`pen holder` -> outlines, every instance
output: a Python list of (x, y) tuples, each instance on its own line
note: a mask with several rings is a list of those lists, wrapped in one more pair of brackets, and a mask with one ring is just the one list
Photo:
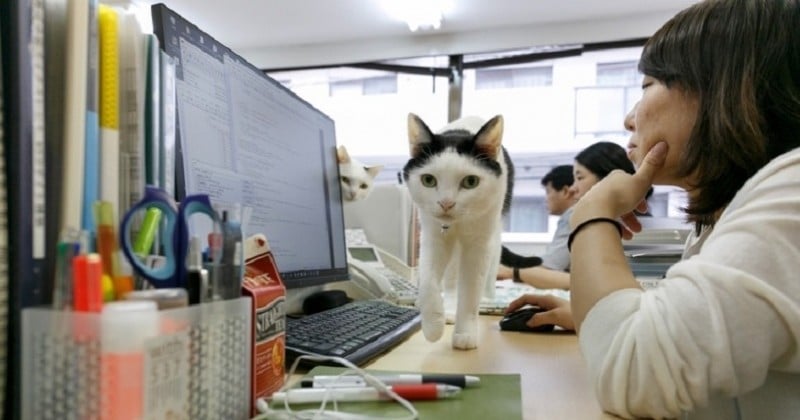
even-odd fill
[[(108, 314), (74, 312), (35, 308), (24, 309), (22, 317), (23, 344), (22, 397), (22, 418), (51, 419), (85, 418), (110, 419), (142, 418), (147, 419), (248, 419), (250, 410), (251, 298), (235, 299), (155, 312), (155, 316), (141, 316), (124, 324), (131, 334), (109, 331)], [(116, 376), (110, 380), (108, 366), (121, 346), (122, 339), (129, 358), (138, 362), (129, 365), (127, 370), (118, 363), (113, 371)], [(109, 412), (109, 402), (126, 398), (127, 413)], [(129, 339), (136, 331), (142, 332), (140, 341)], [(113, 395), (120, 390), (126, 390), (126, 396)]]

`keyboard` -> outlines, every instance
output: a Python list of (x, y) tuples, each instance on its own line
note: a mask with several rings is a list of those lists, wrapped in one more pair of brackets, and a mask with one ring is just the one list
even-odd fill
[[(397, 345), (409, 336), (420, 329), (420, 315), (418, 309), (398, 306), (388, 302), (379, 300), (362, 300), (348, 303), (339, 307), (298, 318), (287, 317), (286, 334), (286, 362), (289, 367), (299, 355), (317, 355), (342, 357), (356, 365), (362, 365)], [(335, 363), (307, 361), (306, 365)]]

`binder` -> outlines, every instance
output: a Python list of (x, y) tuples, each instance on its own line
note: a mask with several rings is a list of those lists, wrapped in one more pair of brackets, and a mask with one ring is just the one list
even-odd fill
[[(67, 0), (45, 0), (45, 82), (45, 118), (46, 128), (45, 132), (46, 164), (46, 203), (48, 203), (48, 217), (46, 221), (46, 249), (51, 250), (58, 239), (58, 233), (61, 221), (59, 215), (61, 210), (64, 151), (64, 125), (65, 77), (64, 66), (66, 58), (66, 42)], [(52, 279), (54, 274), (54, 267), (49, 267), (45, 273), (46, 279)]]
[(4, 24), (0, 21), (0, 418), (4, 418), (4, 406), (3, 401), (5, 394), (5, 384), (7, 357), (8, 299), (8, 250), (7, 197), (6, 189), (4, 143), (5, 141), (4, 132), (3, 80), (3, 68), (5, 64), (2, 45)]
[(119, 76), (119, 136), (120, 158), (119, 173), (120, 191), (119, 206), (115, 209), (121, 214), (142, 198), (144, 190), (144, 120), (145, 56), (146, 39), (134, 13), (125, 10), (117, 9), (118, 17), (118, 36), (119, 48), (118, 52)]
[(114, 209), (119, 213), (119, 167), (120, 155), (119, 132), (119, 61), (118, 38), (118, 13), (110, 6), (101, 4), (98, 9), (99, 31), (100, 76), (99, 80), (100, 98), (99, 102), (100, 136), (100, 200), (111, 202)]
[(179, 154), (176, 149), (177, 129), (177, 116), (176, 69), (176, 60), (164, 52), (159, 50), (161, 70), (160, 76), (161, 80), (161, 124), (160, 171), (160, 184), (162, 188), (174, 197), (177, 197), (175, 177), (178, 170), (177, 161)]
[(47, 304), (51, 292), (45, 280), (46, 253), (45, 240), (46, 201), (45, 194), (44, 83), (44, 0), (5, 0), (0, 3), (0, 24), (3, 28), (3, 94), (5, 115), (4, 148), (6, 163), (9, 243), (15, 244), (8, 249), (9, 263), (9, 281), (8, 351), (4, 413), (6, 417), (18, 418), (20, 414), (21, 308)]
[(94, 244), (95, 231), (94, 233), (93, 204), (99, 197), (99, 180), (100, 176), (99, 163), (100, 158), (99, 131), (99, 119), (98, 115), (99, 105), (99, 81), (98, 12), (98, 0), (88, 0), (88, 38), (86, 110), (84, 156), (83, 200), (81, 208), (81, 229), (89, 233), (89, 243)]
[(87, 99), (87, 74), (89, 31), (89, 9), (88, 0), (70, 0), (67, 7), (66, 38), (65, 88), (64, 119), (64, 163), (61, 182), (63, 186), (59, 233), (68, 229), (79, 230), (82, 224), (82, 216), (84, 173), (84, 158)]
[(146, 96), (145, 105), (145, 181), (147, 185), (156, 185), (161, 187), (160, 180), (160, 133), (161, 103), (160, 52), (156, 36), (152, 34), (146, 34), (147, 52), (147, 58), (145, 92)]

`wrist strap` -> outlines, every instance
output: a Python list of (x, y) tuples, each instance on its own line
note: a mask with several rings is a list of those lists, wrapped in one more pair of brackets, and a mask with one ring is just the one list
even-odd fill
[(515, 267), (513, 269), (513, 278), (512, 276), (513, 282), (521, 283), (522, 281), (520, 277), (520, 275), (519, 268)]
[(585, 221), (581, 223), (573, 229), (568, 238), (567, 247), (569, 252), (571, 250), (571, 246), (574, 239), (579, 232), (584, 228), (589, 225), (600, 222), (605, 222), (613, 224), (617, 229), (621, 238), (623, 233), (623, 228), (621, 223), (617, 220), (605, 217), (597, 217)]

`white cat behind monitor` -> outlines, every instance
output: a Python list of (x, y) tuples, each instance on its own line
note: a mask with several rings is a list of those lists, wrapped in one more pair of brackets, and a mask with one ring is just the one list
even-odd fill
[(373, 183), (375, 178), (382, 169), (384, 165), (366, 165), (355, 159), (350, 157), (344, 145), (342, 145), (337, 147), (337, 154), (339, 166), (340, 181), (342, 192), (342, 197), (345, 202), (350, 202), (362, 200), (367, 197), (372, 189)]

